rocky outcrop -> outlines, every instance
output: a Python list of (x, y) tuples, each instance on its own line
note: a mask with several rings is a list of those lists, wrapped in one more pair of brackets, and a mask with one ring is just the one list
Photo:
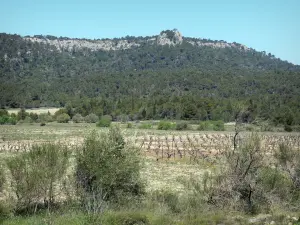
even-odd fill
[(172, 30), (168, 30), (162, 31), (159, 35), (146, 38), (133, 38), (125, 39), (127, 38), (117, 39), (106, 39), (96, 40), (82, 39), (60, 38), (56, 38), (52, 36), (40, 36), (42, 35), (31, 37), (28, 36), (23, 38), (28, 41), (41, 43), (50, 45), (55, 47), (60, 51), (75, 51), (83, 49), (88, 49), (92, 51), (96, 51), (101, 50), (105, 51), (116, 50), (123, 50), (141, 46), (145, 44), (150, 45), (156, 44), (159, 45), (166, 45), (173, 46), (182, 44), (183, 40), (186, 42), (199, 47), (203, 46), (207, 46), (215, 48), (237, 48), (246, 51), (250, 49), (243, 45), (236, 43), (228, 43), (224, 41), (213, 41), (202, 39), (183, 38), (182, 34), (176, 29)]
[(182, 43), (183, 39), (182, 34), (176, 29), (172, 30), (172, 31), (170, 30), (162, 31), (159, 36), (158, 34), (157, 40), (157, 44), (160, 45), (177, 45)]

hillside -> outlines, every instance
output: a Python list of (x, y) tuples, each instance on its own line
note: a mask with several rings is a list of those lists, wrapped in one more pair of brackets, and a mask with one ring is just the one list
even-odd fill
[(122, 114), (126, 114), (138, 119), (165, 118), (190, 119), (222, 119), (226, 121), (232, 120), (234, 115), (234, 105), (242, 102), (251, 114), (251, 120), (257, 117), (274, 120), (280, 123), (285, 123), (284, 118), (288, 112), (293, 118), (293, 123), (299, 123), (300, 119), (298, 115), (300, 104), (300, 67), (279, 59), (269, 53), (256, 51), (241, 44), (185, 37), (177, 30), (162, 31), (159, 35), (148, 37), (130, 37), (110, 39), (93, 40), (37, 35), (32, 37), (6, 34), (0, 34), (0, 107), (14, 107), (67, 106), (84, 115), (91, 112), (98, 114), (109, 114), (115, 117)]

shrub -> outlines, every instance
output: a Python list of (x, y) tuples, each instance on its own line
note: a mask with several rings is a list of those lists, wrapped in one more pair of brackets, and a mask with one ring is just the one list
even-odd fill
[(143, 123), (139, 124), (138, 128), (141, 129), (151, 129), (152, 128), (152, 124), (148, 123)]
[(95, 122), (99, 121), (99, 117), (96, 115), (92, 113), (92, 114), (87, 115), (84, 119), (86, 123), (97, 123)]
[(197, 129), (201, 131), (209, 130), (213, 130), (213, 129), (210, 123), (208, 122), (210, 121), (201, 121)]
[(30, 115), (24, 110), (26, 109), (22, 108), (17, 114), (17, 120), (25, 120), (26, 117)]
[(52, 122), (53, 120), (53, 118), (50, 114), (46, 113), (42, 113), (38, 115), (38, 122), (43, 123), (44, 121), (44, 123), (48, 122)]
[(31, 112), (29, 115), (29, 116), (33, 122), (36, 122), (38, 119), (38, 114), (34, 113)]
[(59, 114), (56, 118), (57, 122), (60, 123), (68, 123), (69, 119), (70, 121), (70, 116), (68, 114), (64, 113), (63, 114)]
[(260, 141), (257, 135), (252, 135), (245, 143), (234, 150), (230, 150), (225, 153), (225, 162), (218, 172), (214, 173), (208, 173), (204, 174), (202, 182), (194, 182), (193, 186), (196, 193), (200, 193), (202, 200), (207, 203), (220, 207), (227, 207), (231, 206), (239, 210), (244, 210), (251, 213), (256, 211), (258, 207), (268, 207), (270, 202), (266, 201), (266, 196), (259, 186), (259, 179), (258, 175), (261, 171), (264, 165), (263, 157), (264, 153), (260, 146)]
[(118, 202), (123, 198), (131, 196), (137, 196), (141, 194), (143, 189), (143, 186), (140, 179), (140, 160), (139, 151), (133, 146), (126, 144), (122, 135), (118, 127), (111, 127), (108, 133), (104, 132), (97, 133), (94, 131), (87, 136), (84, 142), (82, 149), (78, 151), (77, 158), (76, 176), (79, 187), (81, 187), (82, 192), (79, 192), (84, 205), (86, 205), (87, 195), (94, 196), (97, 200), (98, 203), (110, 201)]
[(63, 108), (60, 109), (54, 113), (54, 118), (58, 119), (57, 118), (58, 116), (62, 114), (68, 114), (68, 113), (67, 109)]
[(224, 131), (225, 130), (224, 126), (224, 122), (220, 120), (218, 121), (212, 121), (213, 126), (213, 130), (218, 131)]
[(157, 128), (159, 130), (170, 130), (175, 128), (176, 126), (176, 124), (170, 122), (164, 121), (160, 121)]
[(108, 115), (105, 115), (104, 117), (103, 115), (96, 125), (99, 127), (110, 127), (111, 121), (112, 123), (112, 117)]
[(0, 125), (6, 124), (11, 125), (15, 125), (17, 121), (16, 122), (16, 118), (4, 115), (5, 116), (0, 116)]
[(132, 123), (127, 123), (127, 128), (132, 128), (133, 127)]
[(201, 121), (198, 128), (196, 129), (203, 131), (223, 131), (225, 130), (224, 123), (223, 121)]
[(42, 145), (36, 145), (28, 152), (22, 153), (8, 159), (7, 162), (7, 166), (11, 175), (11, 180), (12, 190), (17, 198), (17, 206), (16, 210), (24, 210), (31, 212), (39, 204), (41, 199), (44, 199), (45, 206), (51, 207), (55, 201), (55, 196), (59, 189), (58, 187), (65, 175), (68, 164), (70, 154), (66, 147), (56, 144), (44, 144)]
[(8, 111), (4, 109), (0, 109), (0, 117), (5, 116), (9, 116), (9, 115)]
[(79, 123), (84, 121), (84, 119), (81, 114), (78, 114), (78, 113), (74, 115), (72, 119), (73, 122), (75, 123)]
[(176, 128), (174, 129), (179, 130), (186, 130), (188, 128), (188, 124), (185, 122), (178, 122), (180, 123), (176, 123)]
[(121, 114), (123, 115), (118, 116), (117, 119), (119, 121), (122, 123), (125, 123), (129, 121), (129, 116), (125, 114)]
[(288, 132), (292, 132), (293, 130), (291, 126), (289, 125), (285, 125), (284, 128), (285, 131)]

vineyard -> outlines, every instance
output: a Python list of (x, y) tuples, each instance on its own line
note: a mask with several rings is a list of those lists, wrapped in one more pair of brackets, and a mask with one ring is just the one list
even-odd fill
[[(157, 160), (188, 159), (192, 162), (198, 158), (216, 157), (221, 155), (227, 150), (233, 149), (234, 132), (170, 132), (148, 131), (131, 133), (125, 130), (124, 135), (128, 141), (134, 142), (146, 156), (153, 157)], [(18, 130), (13, 130), (14, 128), (7, 127), (0, 138), (0, 152), (17, 153), (29, 150), (33, 145), (50, 142), (58, 142), (68, 146), (71, 150), (82, 144), (84, 135), (93, 128), (87, 127), (66, 126), (59, 129), (55, 128), (25, 127), (22, 130), (19, 126)], [(300, 149), (300, 133), (294, 133), (289, 134), (285, 133), (258, 133), (261, 141), (261, 147), (267, 154), (271, 154), (278, 147), (280, 143), (284, 143), (296, 149)], [(237, 144), (242, 143), (251, 132), (243, 132), (238, 135)], [(17, 139), (16, 134), (22, 137)]]

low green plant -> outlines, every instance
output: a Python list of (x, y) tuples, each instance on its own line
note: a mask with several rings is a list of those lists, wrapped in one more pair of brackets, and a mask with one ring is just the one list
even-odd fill
[(293, 130), (292, 126), (288, 125), (284, 125), (284, 130), (287, 132), (292, 132)]
[(79, 123), (84, 121), (84, 119), (81, 114), (78, 113), (76, 114), (72, 117), (72, 121), (75, 123)]
[(138, 126), (139, 129), (151, 129), (152, 128), (152, 124), (150, 123), (140, 123)]
[(84, 118), (84, 121), (87, 123), (97, 123), (95, 122), (99, 121), (99, 117), (96, 115), (92, 113), (88, 115)]
[(10, 125), (15, 125), (17, 122), (15, 117), (13, 117), (6, 115), (2, 115), (4, 116), (0, 116), (0, 125), (5, 125), (3, 124)]
[(51, 114), (47, 113), (42, 113), (38, 115), (38, 122), (43, 123), (44, 121), (44, 123), (48, 122), (52, 122), (53, 120), (53, 116), (52, 118)]
[(112, 121), (112, 117), (109, 115), (106, 115), (102, 116), (100, 120), (97, 122), (96, 126), (99, 127), (110, 127)]
[(187, 130), (188, 129), (188, 125), (187, 122), (178, 122), (177, 124), (176, 122), (176, 126), (175, 129), (178, 130)]
[(70, 116), (68, 114), (64, 113), (60, 114), (56, 117), (57, 122), (60, 123), (68, 123), (69, 119), (70, 121)]
[(201, 121), (197, 129), (201, 131), (223, 131), (225, 130), (224, 123), (223, 121)]
[(127, 123), (127, 128), (132, 128), (133, 127), (132, 123)]
[(175, 129), (176, 125), (176, 124), (170, 122), (164, 121), (160, 121), (158, 124), (158, 125), (157, 129), (160, 130), (170, 130)]

